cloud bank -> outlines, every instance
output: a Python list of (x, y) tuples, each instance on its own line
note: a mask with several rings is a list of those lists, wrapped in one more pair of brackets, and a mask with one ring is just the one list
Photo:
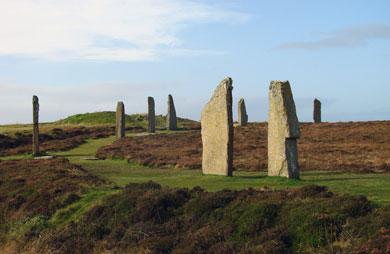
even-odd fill
[(172, 54), (176, 55), (187, 54), (219, 54), (223, 52), (206, 49), (186, 49), (180, 48), (182, 41), (178, 34), (190, 24), (201, 24), (219, 22), (244, 22), (249, 15), (229, 10), (223, 6), (208, 4), (192, 0), (68, 0), (64, 1), (42, 0), (19, 0), (15, 1), (0, 1), (0, 55), (8, 55), (59, 60), (98, 60), (121, 61), (148, 61), (158, 59), (163, 54)]
[(390, 39), (390, 24), (366, 24), (364, 25), (358, 25), (338, 30), (333, 32), (327, 33), (319, 33), (327, 37), (318, 40), (306, 42), (290, 42), (282, 44), (273, 48), (273, 49), (278, 50), (292, 49), (311, 50), (318, 50), (332, 48), (350, 48), (363, 46), (367, 45), (368, 41), (372, 39)]

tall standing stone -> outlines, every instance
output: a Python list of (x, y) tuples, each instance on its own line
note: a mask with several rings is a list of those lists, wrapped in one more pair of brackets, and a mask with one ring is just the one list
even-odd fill
[(314, 102), (313, 117), (314, 123), (321, 123), (321, 102), (319, 100), (315, 98)]
[(233, 156), (233, 129), (232, 106), (232, 79), (229, 76), (218, 85), (211, 99), (204, 108), (201, 114), (201, 133), (203, 146), (202, 163), (202, 169), (204, 174), (210, 174), (230, 176), (232, 175)]
[(246, 126), (248, 121), (248, 116), (246, 112), (246, 108), (244, 99), (242, 97), (238, 103), (238, 124), (241, 126)]
[(155, 132), (155, 105), (153, 97), (148, 97), (148, 132), (153, 133)]
[(40, 154), (39, 149), (39, 101), (37, 96), (35, 95), (34, 94), (32, 102), (33, 104), (33, 155), (36, 156)]
[(166, 120), (166, 126), (167, 130), (177, 130), (177, 121), (175, 108), (173, 99), (171, 95), (169, 93), (168, 98), (168, 110)]
[(121, 138), (125, 136), (125, 111), (124, 104), (123, 102), (119, 102), (117, 103), (116, 114), (116, 129), (115, 134), (116, 132), (116, 138)]
[(290, 178), (299, 178), (298, 156), (296, 139), (300, 138), (300, 131), (298, 119), (296, 114), (296, 110), (290, 85), (288, 81), (271, 81), (269, 89), (269, 112), (268, 135), (268, 176), (284, 176)]

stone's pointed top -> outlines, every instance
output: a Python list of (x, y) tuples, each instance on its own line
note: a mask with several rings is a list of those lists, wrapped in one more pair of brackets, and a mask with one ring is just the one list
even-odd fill
[(275, 115), (277, 124), (280, 134), (283, 133), (285, 138), (300, 138), (300, 130), (294, 101), (290, 85), (288, 81), (271, 81), (270, 88), (269, 96), (270, 106), (270, 115)]
[(319, 102), (320, 104), (320, 99), (319, 101), (316, 97), (314, 100), (314, 102), (318, 102), (317, 103)]
[(121, 101), (120, 100), (117, 104), (117, 106), (121, 106), (125, 104)]
[(232, 81), (232, 78), (228, 76), (223, 80), (229, 82), (231, 85)]
[(243, 103), (244, 102), (244, 98), (241, 98), (239, 101), (239, 103)]
[(270, 90), (272, 89), (272, 86), (276, 85), (280, 83), (280, 84), (284, 85), (288, 84), (289, 87), (290, 85), (288, 80), (281, 81), (275, 80), (271, 80), (270, 83), (269, 91)]
[(38, 97), (35, 95), (33, 95), (33, 102), (38, 102)]
[(217, 98), (223, 94), (226, 93), (222, 91), (232, 91), (233, 89), (232, 83), (233, 83), (232, 79), (229, 77), (227, 77), (219, 83), (215, 90), (213, 95), (209, 103), (216, 98)]
[(226, 85), (232, 89), (233, 88), (232, 85), (233, 81), (232, 81), (231, 77), (226, 77), (225, 79), (220, 82), (217, 88), (220, 86), (225, 85)]

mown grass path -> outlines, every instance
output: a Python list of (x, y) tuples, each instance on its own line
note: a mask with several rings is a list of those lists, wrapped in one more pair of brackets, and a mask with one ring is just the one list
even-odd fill
[(58, 156), (68, 157), (72, 163), (78, 164), (90, 172), (119, 186), (124, 186), (129, 183), (137, 182), (154, 181), (164, 186), (177, 187), (185, 187), (189, 188), (199, 186), (209, 191), (215, 191), (223, 189), (241, 189), (249, 187), (269, 189), (290, 188), (298, 187), (310, 184), (325, 185), (333, 192), (357, 195), (365, 195), (377, 205), (382, 206), (390, 203), (390, 175), (383, 173), (368, 173), (360, 174), (322, 171), (301, 172), (301, 180), (292, 180), (284, 178), (274, 177), (268, 177), (266, 172), (234, 172), (234, 176), (230, 177), (203, 175), (201, 170), (194, 170), (171, 168), (152, 168), (131, 164), (123, 160), (84, 160), (82, 158), (93, 157), (99, 147), (109, 144), (115, 140), (114, 136), (106, 138), (90, 140), (86, 143), (72, 150), (64, 152), (53, 152)]

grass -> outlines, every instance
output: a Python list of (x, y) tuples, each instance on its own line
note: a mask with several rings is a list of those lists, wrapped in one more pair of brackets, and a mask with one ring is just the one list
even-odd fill
[(100, 203), (104, 196), (110, 195), (118, 191), (112, 188), (106, 187), (96, 189), (89, 189), (86, 193), (82, 194), (80, 200), (77, 201), (66, 207), (62, 209), (57, 210), (53, 217), (52, 216), (48, 223), (51, 227), (57, 227), (57, 228), (61, 227), (65, 225), (71, 221), (77, 222), (84, 213)]
[[(63, 129), (83, 126), (87, 127), (98, 126), (114, 126), (116, 121), (116, 113), (113, 111), (105, 111), (103, 112), (99, 112), (79, 114), (73, 115), (63, 119), (53, 122), (39, 123), (39, 127), (40, 133), (46, 133), (51, 131), (52, 129), (57, 128)], [(16, 132), (25, 133), (32, 133), (32, 124), (11, 124), (9, 125), (0, 125), (0, 134), (9, 136), (14, 137)], [(125, 118), (126, 122), (126, 126), (137, 126), (147, 128), (148, 125), (147, 114), (139, 114), (127, 115), (126, 113)], [(165, 116), (161, 115), (155, 115), (155, 124), (156, 128), (164, 129), (166, 126), (166, 120)], [(193, 126), (197, 126), (197, 122), (188, 119), (178, 118), (178, 127)]]
[(343, 193), (357, 195), (364, 195), (377, 205), (382, 206), (390, 203), (390, 186), (388, 183), (390, 180), (390, 175), (383, 173), (371, 173), (359, 174), (349, 173), (312, 171), (306, 172), (301, 172), (301, 180), (295, 180), (277, 177), (268, 177), (266, 172), (247, 172), (243, 171), (235, 172), (233, 177), (203, 175), (201, 170), (192, 170), (176, 168), (150, 168), (128, 163), (123, 160), (102, 160), (90, 161), (80, 159), (86, 157), (93, 157), (95, 153), (100, 146), (108, 144), (115, 140), (114, 136), (101, 139), (91, 140), (77, 148), (70, 151), (57, 153), (55, 154), (69, 158), (71, 162), (78, 164), (90, 172), (104, 179), (114, 183), (122, 187), (129, 183), (140, 183), (152, 180), (164, 186), (177, 187), (184, 187), (191, 188), (197, 186), (209, 191), (215, 191), (225, 189), (243, 189), (248, 187), (273, 189), (290, 188), (295, 188), (310, 184), (325, 185), (332, 191), (339, 193)]
[(225, 189), (244, 189), (249, 187), (258, 188), (272, 189), (295, 188), (310, 184), (325, 185), (333, 192), (357, 195), (364, 195), (377, 205), (382, 206), (390, 203), (390, 187), (388, 183), (390, 180), (390, 176), (382, 173), (374, 173), (358, 174), (334, 172), (302, 172), (300, 180), (289, 179), (278, 177), (268, 177), (266, 172), (234, 172), (234, 177), (203, 175), (201, 170), (195, 170), (168, 168), (167, 169), (143, 167), (128, 163), (121, 160), (106, 160), (102, 161), (82, 161), (78, 163), (90, 172), (109, 181), (111, 181), (120, 186), (124, 186), (129, 183), (140, 183), (152, 180), (164, 186), (177, 187), (184, 187), (191, 188), (197, 186), (209, 191), (215, 191)]
[[(235, 172), (233, 177), (203, 175), (200, 170), (192, 170), (176, 168), (150, 168), (128, 163), (123, 160), (84, 160), (81, 158), (93, 157), (99, 147), (109, 144), (115, 140), (115, 136), (106, 138), (89, 140), (84, 144), (72, 150), (63, 152), (48, 152), (49, 155), (55, 155), (69, 158), (72, 163), (78, 164), (90, 172), (104, 179), (112, 182), (120, 186), (124, 186), (129, 183), (139, 183), (152, 180), (164, 186), (177, 187), (184, 187), (191, 188), (197, 186), (209, 191), (215, 191), (228, 188), (231, 189), (243, 189), (248, 187), (272, 189), (291, 188), (299, 187), (310, 184), (325, 185), (333, 192), (357, 195), (364, 195), (377, 205), (382, 206), (390, 203), (390, 185), (388, 184), (390, 180), (390, 175), (385, 173), (367, 173), (361, 174), (324, 171), (315, 171), (301, 172), (301, 180), (290, 180), (285, 178), (273, 177), (268, 177), (266, 172), (247, 172), (243, 171)], [(28, 155), (5, 157), (1, 159), (6, 159), (15, 158), (20, 159), (32, 157)]]
[[(69, 124), (78, 125), (82, 124), (97, 125), (111, 125), (115, 124), (116, 120), (116, 113), (113, 111), (105, 111), (103, 112), (99, 112), (80, 114), (73, 115), (58, 121), (54, 123), (61, 124)], [(146, 114), (127, 115), (126, 113), (125, 118), (126, 124), (141, 126), (147, 126), (147, 118)]]

